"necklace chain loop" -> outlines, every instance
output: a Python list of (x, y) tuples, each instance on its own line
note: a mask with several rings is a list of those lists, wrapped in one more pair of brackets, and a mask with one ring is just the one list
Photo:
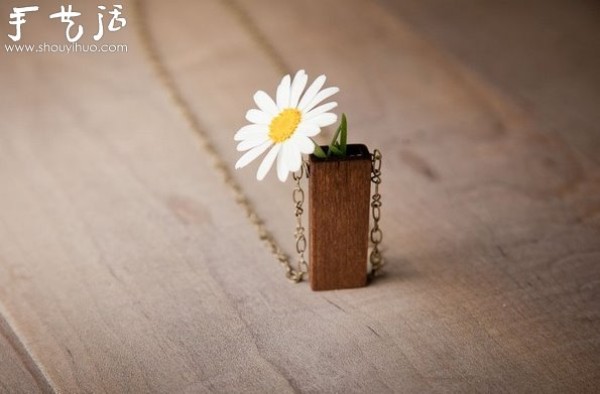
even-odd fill
[[(295, 235), (298, 260), (294, 269), (289, 257), (284, 253), (273, 236), (268, 230), (253, 205), (245, 194), (241, 186), (236, 180), (209, 137), (194, 114), (188, 102), (183, 96), (177, 84), (165, 65), (147, 25), (142, 22), (146, 20), (142, 0), (136, 0), (134, 4), (134, 12), (139, 23), (138, 32), (142, 46), (158, 78), (163, 85), (188, 125), (197, 134), (200, 143), (214, 162), (215, 168), (235, 196), (235, 200), (244, 210), (249, 220), (255, 227), (260, 239), (266, 243), (270, 251), (284, 268), (286, 277), (294, 283), (301, 282), (308, 271), (308, 263), (304, 256), (307, 246), (305, 231), (302, 221), (304, 210), (305, 193), (301, 184), (302, 177), (308, 176), (309, 166), (304, 162), (298, 174), (294, 173), (293, 178), (296, 184), (292, 197), (295, 205), (296, 228)], [(376, 149), (372, 155), (372, 174), (371, 179), (375, 186), (375, 192), (371, 203), (374, 226), (371, 230), (370, 237), (373, 247), (369, 259), (372, 266), (372, 275), (382, 268), (383, 259), (379, 248), (383, 235), (379, 226), (381, 199), (378, 188), (381, 181), (381, 153)], [(283, 62), (277, 64), (284, 68)]]

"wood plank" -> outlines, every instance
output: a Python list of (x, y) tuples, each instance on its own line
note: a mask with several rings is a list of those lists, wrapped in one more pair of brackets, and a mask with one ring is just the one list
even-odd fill
[[(19, 327), (19, 337), (55, 388), (67, 392), (214, 392), (285, 392), (592, 391), (598, 382), (598, 318), (600, 177), (596, 166), (547, 133), (542, 133), (527, 112), (422, 39), (380, 5), (365, 1), (273, 2), (260, 0), (241, 4), (289, 67), (306, 67), (311, 76), (326, 71), (332, 83), (341, 86), (340, 109), (350, 114), (350, 138), (382, 149), (384, 157), (383, 193), (386, 275), (365, 289), (313, 294), (306, 286), (290, 286), (205, 156), (204, 151), (148, 64), (133, 28), (122, 33), (131, 50), (125, 55), (23, 56), (3, 58), (0, 82), (7, 93), (0, 96), (0, 180), (0, 298), (3, 309)], [(228, 163), (236, 162), (232, 139), (255, 90), (277, 84), (278, 66), (249, 33), (229, 1), (144, 1), (161, 53), (199, 119)], [(271, 177), (259, 184), (248, 170), (235, 174), (277, 237), (292, 251), (293, 211), (289, 188)], [(33, 40), (60, 40), (63, 33), (47, 21), (28, 31)], [(95, 5), (81, 6), (93, 16)], [(18, 281), (7, 275), (17, 269)]]
[[(244, 244), (243, 239), (255, 239), (254, 229), (243, 220), (243, 214), (206, 161), (193, 135), (189, 132), (153, 74), (135, 39), (133, 29), (122, 39), (129, 44), (130, 53), (115, 56), (75, 55), (66, 59), (61, 55), (22, 55), (3, 58), (1, 81), (6, 93), (1, 95), (3, 127), (0, 136), (0, 197), (1, 201), (0, 222), (0, 300), (19, 327), (19, 335), (47, 373), (53, 387), (62, 392), (236, 392), (240, 387), (253, 392), (291, 392), (290, 382), (261, 353), (262, 344), (255, 342), (239, 310), (240, 294), (230, 294), (218, 283), (226, 272), (209, 273), (226, 261), (223, 269), (235, 271), (239, 253), (247, 260), (269, 261), (270, 257), (261, 244)], [(44, 22), (29, 25), (28, 36), (31, 41), (61, 41), (64, 32)], [(281, 292), (288, 290), (287, 282), (281, 282), (279, 267), (265, 264)], [(95, 16), (95, 4), (90, 4), (81, 11)], [(20, 273), (18, 280), (8, 274), (13, 269)], [(236, 237), (223, 236), (235, 229)], [(237, 250), (233, 261), (228, 253)], [(268, 275), (256, 272), (258, 279)]]
[[(590, 388), (597, 379), (597, 311), (591, 300), (597, 299), (598, 217), (598, 167), (556, 138), (539, 129), (524, 109), (420, 37), (385, 9), (365, 2), (301, 1), (290, 3), (236, 2), (255, 24), (291, 69), (305, 68), (312, 74), (325, 71), (334, 85), (343, 86), (339, 109), (350, 114), (351, 139), (382, 148), (389, 178), (384, 179), (384, 229), (388, 259), (387, 278), (361, 295), (349, 291), (329, 296), (347, 314), (348, 330), (356, 333), (359, 320), (384, 337), (380, 347), (359, 346), (356, 350), (373, 361), (379, 374), (374, 379), (356, 370), (344, 372), (349, 382), (366, 381), (399, 390), (480, 390), (501, 389), (511, 391), (545, 387), (566, 391)], [(218, 32), (207, 34), (208, 19), (200, 30), (189, 22), (180, 34), (215, 52), (227, 54), (230, 62), (215, 71), (210, 66), (214, 60), (207, 52), (191, 55), (183, 50), (193, 44), (181, 42), (181, 53), (168, 45), (175, 37), (164, 37), (164, 52), (185, 93), (203, 121), (217, 129), (231, 122), (232, 114), (221, 114), (220, 108), (233, 97), (249, 97), (255, 89), (267, 87), (261, 72), (252, 72), (253, 80), (244, 80), (249, 70), (263, 70), (264, 46), (247, 47), (247, 37), (222, 39), (216, 43), (201, 38), (219, 36)], [(240, 180), (258, 205), (278, 235), (293, 223), (279, 216), (287, 209), (278, 205), (287, 198), (276, 186), (268, 187), (270, 199), (264, 203), (264, 185), (256, 185), (250, 177)], [(303, 372), (304, 379), (329, 382), (326, 373), (331, 361), (323, 361), (313, 370)], [(290, 365), (287, 348), (272, 350), (290, 373), (304, 367)], [(225, 132), (213, 135), (225, 156), (231, 143)], [(312, 340), (324, 348), (326, 334)], [(251, 103), (247, 104), (231, 111), (240, 115)], [(569, 269), (562, 264), (575, 261), (576, 267)], [(382, 358), (395, 367), (381, 367)], [(374, 352), (392, 344), (392, 350)], [(215, 100), (202, 100), (204, 94)], [(385, 195), (393, 196), (388, 204)]]

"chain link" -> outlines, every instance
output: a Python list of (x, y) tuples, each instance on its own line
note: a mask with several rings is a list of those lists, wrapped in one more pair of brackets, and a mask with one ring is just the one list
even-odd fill
[(374, 193), (372, 199), (371, 205), (373, 221), (373, 226), (370, 232), (370, 240), (372, 244), (372, 250), (369, 257), (369, 261), (372, 267), (371, 276), (375, 276), (384, 264), (383, 257), (380, 250), (380, 245), (383, 239), (383, 233), (379, 226), (379, 222), (381, 215), (381, 205), (382, 207), (381, 195), (379, 192), (379, 187), (381, 183), (381, 176), (382, 154), (378, 149), (375, 149), (372, 155), (372, 173), (371, 180), (374, 185)]
[(308, 270), (308, 265), (304, 255), (307, 247), (307, 242), (305, 234), (305, 229), (302, 223), (302, 216), (304, 212), (303, 206), (305, 199), (305, 193), (301, 185), (301, 181), (307, 171), (304, 168), (308, 165), (304, 162), (299, 172), (292, 175), (296, 185), (293, 191), (292, 196), (295, 206), (296, 230), (295, 228), (296, 250), (298, 258), (297, 265), (295, 270), (289, 266), (286, 275), (287, 278), (295, 282), (299, 282), (303, 280), (304, 275)]

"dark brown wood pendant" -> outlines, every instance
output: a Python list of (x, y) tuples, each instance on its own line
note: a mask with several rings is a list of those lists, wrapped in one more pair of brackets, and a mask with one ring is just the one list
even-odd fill
[(320, 159), (313, 155), (310, 156), (309, 192), (309, 229), (310, 263), (309, 273), (312, 290), (327, 290), (360, 287), (365, 286), (367, 281), (367, 268), (371, 159), (370, 153), (365, 145), (352, 144), (347, 146), (347, 157)]

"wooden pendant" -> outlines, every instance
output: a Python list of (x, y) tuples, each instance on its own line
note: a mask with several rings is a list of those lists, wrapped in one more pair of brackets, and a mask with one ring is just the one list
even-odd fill
[(371, 169), (371, 157), (367, 147), (361, 144), (347, 145), (347, 157), (341, 158), (332, 157), (327, 159), (320, 159), (313, 155), (310, 156), (309, 192), (309, 236), (310, 256), (309, 273), (312, 290), (327, 290), (360, 287), (367, 285), (367, 267), (369, 212)]

